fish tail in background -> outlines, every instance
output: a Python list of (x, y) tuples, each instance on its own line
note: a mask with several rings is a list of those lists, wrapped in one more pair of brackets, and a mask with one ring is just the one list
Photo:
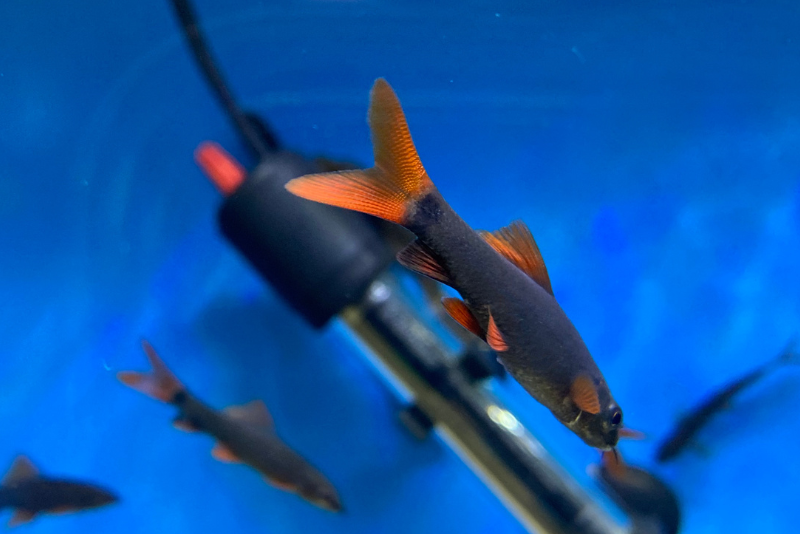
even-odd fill
[(789, 341), (783, 351), (779, 355), (775, 362), (779, 365), (800, 365), (800, 354), (797, 350), (797, 336), (793, 336)]
[(368, 214), (408, 227), (414, 223), (413, 218), (417, 201), (436, 190), (420, 160), (411, 138), (399, 100), (390, 86), (383, 78), (378, 78), (371, 89), (368, 121), (371, 129), (375, 161), (374, 167), (364, 170), (348, 170), (330, 173), (308, 175), (288, 181), (285, 188), (299, 197)]
[(181, 383), (166, 366), (153, 348), (146, 340), (142, 340), (142, 346), (152, 367), (152, 371), (147, 373), (128, 371), (122, 371), (117, 374), (117, 378), (124, 384), (151, 397), (166, 403), (173, 402), (177, 394), (185, 389)]

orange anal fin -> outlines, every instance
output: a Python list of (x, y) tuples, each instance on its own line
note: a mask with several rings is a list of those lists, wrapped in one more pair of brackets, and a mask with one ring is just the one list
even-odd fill
[(490, 315), (486, 335), (486, 341), (492, 349), (498, 352), (503, 352), (508, 350), (508, 346), (503, 336), (494, 320), (493, 316)]
[(417, 240), (415, 240), (398, 253), (396, 257), (399, 263), (405, 267), (413, 271), (426, 276), (447, 285), (451, 285), (452, 281), (448, 272), (435, 256), (431, 249)]
[(212, 449), (211, 453), (212, 457), (219, 461), (227, 463), (242, 463), (241, 459), (240, 459), (226, 446), (218, 442)]
[(515, 265), (549, 293), (553, 295), (552, 287), (545, 264), (539, 249), (528, 227), (521, 221), (516, 221), (492, 233), (483, 231), (479, 232), (482, 237), (493, 249)]
[(580, 375), (574, 381), (570, 389), (570, 397), (579, 409), (583, 411), (594, 415), (600, 413), (600, 404), (598, 394), (594, 383), (590, 377), (586, 375)]
[(274, 487), (283, 491), (292, 492), (296, 492), (297, 488), (296, 484), (291, 483), (271, 478), (267, 476), (264, 476), (264, 480), (269, 484)]
[(400, 224), (404, 224), (408, 210), (414, 201), (433, 189), (433, 185), (423, 167), (411, 138), (405, 118), (397, 96), (385, 80), (379, 78), (372, 87), (368, 117), (372, 136), (375, 165), (372, 169), (308, 175), (288, 181), (285, 188), (297, 196), (311, 200), (373, 215)]
[(173, 427), (179, 430), (184, 432), (191, 433), (199, 432), (201, 430), (190, 421), (180, 415), (174, 419), (172, 423)]
[(246, 172), (240, 164), (218, 144), (211, 142), (203, 142), (195, 151), (195, 160), (204, 172), (214, 184), (225, 196), (229, 196), (239, 188), (246, 176)]
[(36, 514), (32, 511), (21, 509), (16, 509), (9, 521), (7, 525), (9, 527), (13, 527), (30, 522), (32, 520), (33, 520)]
[(478, 321), (465, 303), (461, 299), (448, 297), (442, 299), (442, 304), (447, 313), (458, 323), (470, 332), (484, 339), (484, 333)]

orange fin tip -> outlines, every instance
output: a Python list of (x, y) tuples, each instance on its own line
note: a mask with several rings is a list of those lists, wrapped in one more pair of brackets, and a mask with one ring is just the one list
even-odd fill
[(452, 282), (449, 275), (444, 267), (435, 256), (431, 249), (417, 240), (415, 240), (399, 252), (396, 257), (399, 263), (405, 267), (413, 271), (450, 286)]
[(492, 349), (498, 352), (503, 352), (508, 350), (508, 346), (502, 334), (496, 324), (492, 315), (490, 314), (486, 335), (486, 341)]
[(297, 486), (288, 482), (284, 482), (264, 476), (264, 480), (269, 484), (274, 487), (283, 491), (291, 492), (293, 493), (297, 491)]
[(573, 383), (570, 390), (570, 395), (573, 401), (578, 407), (582, 411), (595, 415), (600, 412), (600, 404), (598, 394), (591, 378), (586, 375), (580, 375)]
[(626, 466), (617, 450), (607, 450), (602, 452), (601, 461), (608, 473), (613, 477), (618, 479), (624, 476), (626, 471)]
[(514, 221), (509, 225), (494, 232), (480, 231), (480, 235), (493, 249), (524, 272), (551, 295), (554, 295), (547, 270), (540, 251), (533, 236), (527, 226), (521, 221)]
[(400, 224), (404, 224), (408, 210), (415, 200), (433, 188), (414, 147), (402, 109), (396, 95), (385, 80), (379, 78), (372, 87), (368, 121), (371, 129), (375, 162), (374, 167), (364, 170), (348, 170), (330, 173), (308, 175), (289, 181), (285, 186), (288, 191), (302, 198), (369, 214)]
[(227, 463), (241, 463), (241, 460), (226, 446), (220, 443), (216, 443), (211, 452), (212, 457), (219, 461)]
[(450, 297), (442, 298), (442, 304), (449, 316), (467, 330), (472, 333), (482, 338), (484, 337), (484, 333), (478, 321), (462, 299)]

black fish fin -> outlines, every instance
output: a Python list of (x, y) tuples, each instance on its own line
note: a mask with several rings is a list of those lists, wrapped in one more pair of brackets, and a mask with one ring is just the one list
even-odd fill
[(415, 240), (399, 252), (396, 257), (398, 262), (405, 267), (413, 271), (438, 281), (447, 285), (451, 285), (452, 283), (449, 273), (437, 258), (432, 250), (418, 240)]
[(212, 449), (211, 453), (212, 457), (219, 461), (227, 463), (242, 463), (242, 460), (237, 456), (225, 445), (219, 442), (217, 442)]
[(601, 410), (598, 393), (593, 380), (587, 375), (580, 375), (573, 382), (570, 389), (570, 396), (579, 409), (583, 411), (594, 415), (598, 414)]
[(226, 407), (223, 411), (226, 415), (243, 423), (262, 430), (269, 431), (273, 430), (274, 424), (272, 418), (266, 406), (262, 400), (254, 400), (246, 404)]
[(482, 238), (496, 251), (524, 272), (540, 286), (553, 296), (552, 287), (544, 261), (535, 240), (527, 226), (521, 221), (514, 221), (509, 225), (493, 232), (479, 231)]
[(28, 510), (20, 509), (16, 509), (14, 512), (7, 525), (10, 528), (23, 524), (27, 523), (34, 519), (36, 514), (35, 512)]
[(451, 297), (442, 298), (442, 304), (449, 316), (467, 330), (484, 340), (485, 338), (485, 333), (472, 312), (462, 299)]
[(408, 222), (407, 218), (415, 202), (434, 188), (420, 160), (410, 135), (404, 115), (398, 99), (391, 87), (384, 79), (380, 78), (375, 82), (371, 91), (368, 118), (372, 136), (375, 164), (372, 168), (363, 170), (348, 170), (330, 173), (308, 175), (291, 180), (285, 186), (288, 191), (303, 198), (373, 215), (402, 225)]
[(39, 475), (39, 471), (29, 459), (23, 455), (19, 455), (13, 462), (9, 470), (0, 482), (0, 485), (5, 486), (12, 486), (26, 480), (37, 478)]

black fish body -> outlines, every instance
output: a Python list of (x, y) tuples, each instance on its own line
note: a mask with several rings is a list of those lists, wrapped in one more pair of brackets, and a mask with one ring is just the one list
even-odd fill
[(550, 409), (558, 419), (590, 445), (608, 450), (617, 444), (623, 414), (611, 395), (605, 380), (576, 329), (554, 298), (548, 275), (535, 241), (526, 227), (518, 222), (491, 234), (477, 232), (468, 226), (446, 202), (430, 180), (417, 156), (399, 101), (385, 80), (379, 78), (373, 87), (369, 113), (376, 165), (369, 169), (310, 175), (291, 180), (285, 188), (300, 197), (377, 216), (404, 226), (417, 236), (418, 240), (397, 255), (403, 265), (455, 288), (464, 300), (445, 299), (444, 304), (449, 314), (469, 330), (487, 341), (511, 375), (537, 400)]
[(99, 507), (116, 502), (118, 498), (111, 492), (99, 486), (80, 481), (50, 478), (41, 475), (26, 457), (20, 456), (15, 461), (0, 485), (0, 509), (9, 507), (16, 510), (8, 525), (13, 526), (32, 520), (38, 513), (61, 513), (85, 510)]
[(709, 397), (679, 421), (672, 433), (664, 440), (657, 450), (656, 457), (657, 461), (664, 462), (671, 460), (678, 455), (690, 444), (697, 433), (708, 424), (710, 420), (720, 412), (729, 407), (733, 399), (743, 391), (756, 383), (769, 373), (782, 365), (796, 363), (796, 356), (792, 351), (792, 343), (777, 358), (762, 365), (730, 383)]
[(258, 471), (270, 484), (287, 491), (295, 492), (308, 501), (329, 511), (340, 511), (342, 507), (338, 494), (332, 484), (319, 471), (282, 441), (275, 433), (270, 415), (262, 402), (254, 401), (242, 406), (229, 407), (222, 411), (215, 410), (192, 395), (166, 367), (154, 350), (147, 342), (142, 343), (153, 370), (150, 374), (126, 371), (119, 373), (118, 377), (123, 383), (152, 397), (175, 406), (180, 411), (173, 424), (178, 428), (192, 432), (203, 432), (213, 437), (217, 442), (211, 454), (220, 461), (246, 464)]

